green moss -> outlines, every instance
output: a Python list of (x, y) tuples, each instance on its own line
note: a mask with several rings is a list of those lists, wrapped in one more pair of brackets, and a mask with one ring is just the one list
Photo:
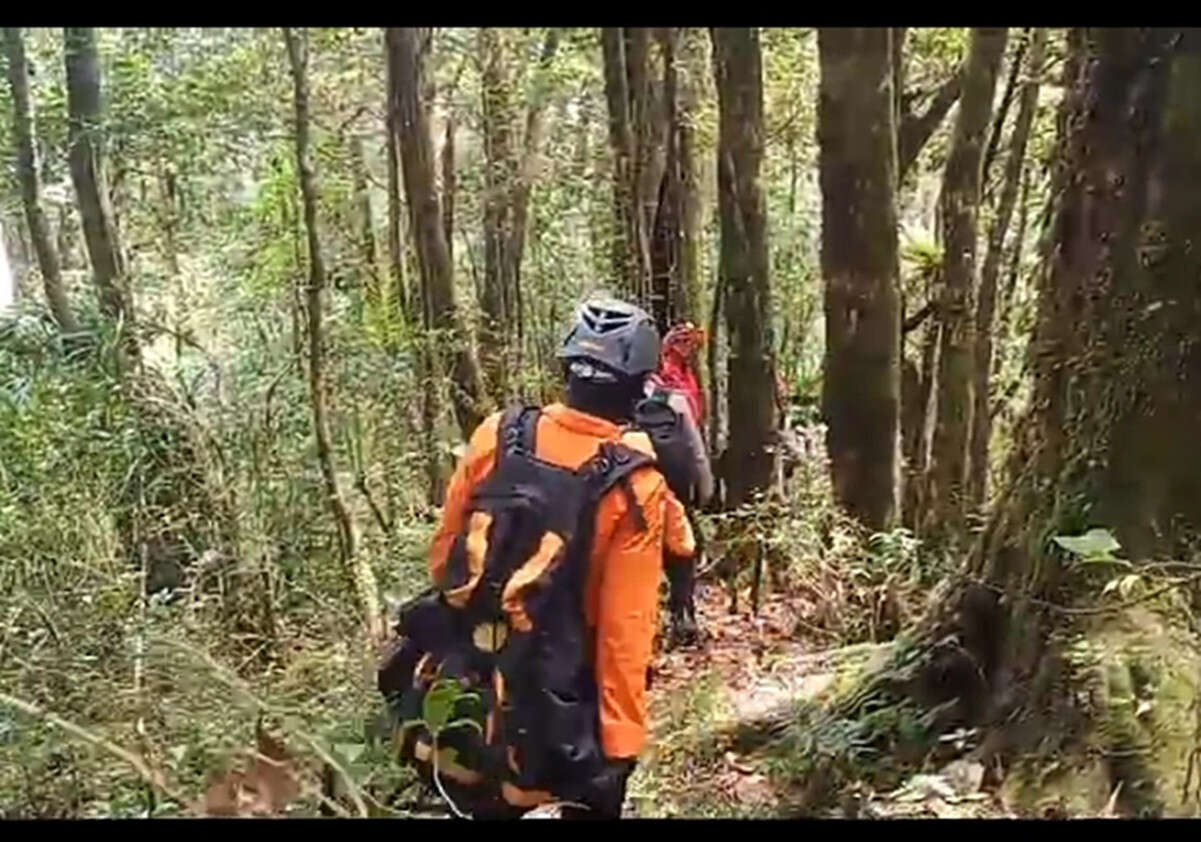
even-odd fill
[(1106, 810), (1112, 798), (1117, 814), (1144, 817), (1195, 817), (1201, 815), (1201, 805), (1194, 781), (1201, 769), (1190, 771), (1190, 756), (1195, 758), (1201, 736), (1198, 713), (1201, 702), (1201, 645), (1171, 606), (1135, 606), (1120, 615), (1099, 618), (1068, 648), (1069, 686), (1076, 707), (1089, 718), (1090, 728), (1071, 743), (1017, 761), (1003, 785), (1004, 797), (1022, 813), (1042, 816), (1050, 809), (1068, 815), (1097, 815)]

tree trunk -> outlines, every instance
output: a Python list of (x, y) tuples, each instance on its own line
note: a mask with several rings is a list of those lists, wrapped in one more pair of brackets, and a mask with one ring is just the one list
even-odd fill
[(1004, 290), (1001, 296), (1000, 303), (1001, 324), (996, 332), (1003, 342), (1009, 335), (1012, 320), (1014, 299), (1023, 256), (1027, 225), (1028, 211), (1028, 199), (1031, 180), (1031, 166), (1024, 166), (1022, 172), (1022, 184), (1017, 209), (1017, 227)]
[(893, 115), (891, 32), (883, 28), (823, 28), (819, 30), (821, 81), (818, 117), (822, 203), (822, 273), (825, 280), (826, 351), (823, 374), (823, 403), (834, 490), (839, 503), (871, 529), (884, 530), (899, 516), (900, 321), (896, 207), (894, 197), (896, 154)]
[(719, 337), (725, 297), (725, 281), (719, 267), (708, 324), (708, 339), (706, 347), (707, 367), (709, 379), (709, 453), (718, 454), (722, 428), (721, 382), (718, 359)]
[(507, 273), (512, 285), (512, 299), (516, 325), (516, 353), (513, 362), (515, 370), (521, 370), (525, 337), (525, 312), (522, 299), (521, 272), (528, 227), (530, 197), (537, 173), (537, 167), (546, 131), (545, 109), (549, 96), (551, 66), (558, 48), (561, 32), (560, 28), (548, 27), (534, 79), (526, 117), (526, 128), (516, 183), (513, 187), (511, 237), (506, 251), (511, 263)]
[[(898, 154), (897, 177), (898, 183), (903, 180), (923, 148), (960, 96), (963, 86), (963, 72), (961, 69), (944, 82), (934, 93), (925, 111), (919, 114), (911, 111), (905, 111), (897, 127), (897, 138)], [(908, 98), (902, 95), (902, 101)]]
[(738, 470), (726, 471), (727, 501), (735, 506), (745, 503), (770, 485), (773, 463), (773, 444), (776, 426), (775, 377), (765, 198), (759, 184), (764, 139), (761, 55), (757, 28), (716, 28), (711, 30), (719, 113), (718, 172), (721, 237), (720, 273), (723, 279), (729, 343), (728, 376), (728, 413), (730, 428), (726, 465), (738, 465)]
[[(1033, 346), (1034, 396), (1007, 469), (1007, 485), (955, 588), (938, 600), (896, 660), (855, 688), (837, 717), (854, 719), (865, 712), (860, 700), (871, 700), (875, 711), (889, 703), (880, 693), (939, 711), (924, 733), (925, 742), (949, 729), (990, 724), (1006, 730), (987, 743), (1007, 746), (1010, 756), (1036, 750), (1045, 756), (1094, 735), (1104, 742), (1085, 746), (1115, 789), (1117, 806), (1125, 812), (1157, 811), (1191, 792), (1163, 792), (1148, 763), (1167, 763), (1156, 722), (1150, 746), (1113, 729), (1115, 706), (1131, 697), (1108, 699), (1103, 668), (1099, 695), (1077, 683), (1086, 676), (1066, 649), (1092, 630), (1079, 620), (1109, 612), (1124, 613), (1133, 602), (1100, 607), (1080, 604), (1096, 597), (1096, 565), (1066, 564), (1050, 537), (1102, 526), (1113, 530), (1136, 570), (1145, 559), (1188, 557), (1201, 524), (1201, 454), (1194, 445), (1201, 404), (1201, 314), (1195, 293), (1201, 254), (1191, 243), (1201, 223), (1194, 187), (1201, 175), (1201, 33), (1194, 29), (1112, 28), (1073, 31), (1070, 38), (1068, 90), (1060, 141), (1063, 191), (1055, 201), (1051, 259), (1039, 282), (1037, 327)], [(982, 746), (981, 763), (995, 762)], [(1164, 630), (1172, 628), (1163, 605)], [(1129, 613), (1119, 621), (1129, 630)]]
[(405, 260), (399, 151), (399, 130), (398, 101), (395, 91), (395, 56), (385, 43), (386, 95), (386, 149), (388, 184), (388, 242), (390, 274), (399, 315), (402, 321), (411, 324), (417, 323), (416, 313), (409, 290), (405, 269)]
[(613, 239), (615, 277), (623, 292), (641, 305), (650, 307), (650, 263), (648, 231), (643, 222), (642, 199), (643, 175), (648, 146), (643, 137), (648, 128), (649, 76), (647, 68), (649, 35), (646, 29), (602, 28), (601, 33), (610, 141), (613, 157), (613, 195), (615, 228)]
[(682, 78), (677, 74), (679, 100), (677, 105), (675, 130), (681, 194), (680, 199), (679, 318), (699, 324), (703, 318), (703, 286), (701, 272), (701, 181), (696, 153), (697, 149), (696, 129), (701, 101), (701, 82), (705, 59), (699, 44), (704, 31), (685, 27), (681, 32), (675, 61), (683, 70)]
[(5, 28), (3, 32), (8, 60), (8, 72), (14, 112), (14, 138), (17, 151), (17, 172), (26, 219), (43, 282), (47, 303), (61, 331), (68, 334), (78, 332), (78, 324), (72, 312), (63, 282), (58, 253), (51, 238), (50, 227), (40, 202), (41, 186), (34, 105), (29, 86), (29, 70), (26, 58), (22, 31), (18, 28)]
[(454, 232), (455, 204), (457, 195), (456, 147), (457, 126), (452, 108), (447, 111), (440, 162), (441, 166), (442, 194), (441, 215), (443, 236), (445, 240), (453, 278), (454, 254)]
[(309, 344), (309, 376), (315, 443), (328, 501), (338, 529), (341, 560), (357, 594), (368, 634), (375, 641), (383, 638), (383, 615), (380, 609), (376, 581), (369, 563), (359, 556), (357, 528), (340, 489), (334, 458), (327, 407), (327, 385), (325, 381), (325, 337), (323, 317), (323, 301), (327, 278), (317, 227), (317, 208), (318, 194), (314, 169), (310, 159), (309, 141), (310, 123), (308, 84), (307, 80), (308, 44), (307, 32), (283, 28), (283, 34), (288, 54), (293, 82), (297, 168), (307, 238), (309, 269), (307, 304)]
[(979, 300), (976, 315), (974, 386), (968, 485), (970, 506), (978, 507), (984, 503), (987, 494), (989, 441), (991, 434), (990, 376), (992, 369), (994, 321), (998, 278), (1002, 260), (1004, 240), (1017, 201), (1027, 144), (1037, 106), (1039, 83), (1046, 43), (1046, 29), (1038, 28), (1033, 32), (1029, 54), (1028, 77), (1023, 87), (1017, 117), (1011, 134), (1009, 155), (1004, 173), (997, 214), (991, 229), (981, 276)]
[(363, 264), (362, 268), (367, 280), (366, 286), (367, 298), (373, 307), (381, 304), (382, 283), (375, 232), (375, 220), (371, 205), (362, 136), (354, 134), (351, 140), (351, 160), (355, 194), (358, 211), (360, 258)]
[(435, 162), (428, 116), (421, 97), (425, 75), (422, 37), (416, 28), (388, 28), (388, 47), (393, 53), (400, 133), (403, 176), (424, 287), (428, 291), (432, 325), (447, 336), (446, 341), (451, 344), (451, 390), (455, 416), (461, 433), (466, 439), (484, 418), (483, 394), (478, 367), (467, 336), (461, 326), (456, 304), (452, 265), (447, 241), (442, 226), (440, 203), (435, 181)]
[(683, 210), (683, 175), (679, 152), (680, 144), (678, 96), (678, 85), (675, 55), (679, 40), (679, 29), (663, 28), (656, 33), (664, 59), (664, 97), (667, 125), (664, 175), (660, 183), (658, 205), (654, 218), (651, 254), (652, 270), (652, 312), (660, 333), (665, 334), (672, 323), (679, 318), (679, 303), (682, 291), (681, 271), (681, 234)]
[(111, 205), (103, 129), (103, 106), (101, 92), (101, 71), (94, 28), (64, 28), (64, 42), (69, 120), (69, 166), (80, 209), (86, 244), (98, 293), (101, 313), (121, 325), (122, 347), (127, 355), (137, 358), (138, 346), (133, 330), (134, 316), (132, 301), (125, 286), (124, 263)]
[(1000, 145), (1000, 141), (1017, 88), (1017, 83), (1023, 61), (1029, 42), (1029, 29), (1018, 42), (1011, 60), (1001, 100), (994, 116), (982, 165), (981, 180), (983, 202), (987, 203), (990, 195), (990, 184), (989, 173)]
[(964, 524), (969, 437), (972, 426), (974, 342), (973, 330), (976, 269), (977, 217), (980, 199), (982, 155), (989, 125), (999, 66), (1005, 49), (1006, 28), (973, 28), (962, 97), (940, 196), (944, 231), (944, 258), (938, 307), (939, 331), (938, 390), (929, 475), (928, 510), (923, 513), (924, 528), (952, 535), (962, 531)]
[[(1050, 263), (1040, 282), (1034, 348), (1034, 396), (1008, 468), (1008, 485), (970, 560), (969, 574), (1005, 596), (1001, 624), (988, 636), (964, 643), (982, 692), (992, 696), (1002, 717), (1019, 704), (1041, 708), (1029, 676), (1044, 662), (1053, 624), (1065, 624), (1071, 614), (1041, 608), (1080, 592), (1081, 576), (1066, 568), (1048, 539), (1098, 525), (1113, 529), (1127, 558), (1181, 557), (1201, 524), (1201, 456), (1195, 446), (1196, 418), (1201, 409), (1201, 319), (1193, 286), (1201, 270), (1201, 252), (1190, 245), (1201, 223), (1194, 187), (1201, 175), (1201, 36), (1197, 30), (1113, 28), (1073, 31), (1069, 42), (1082, 54), (1071, 63), (1060, 145), (1064, 191), (1056, 202)], [(959, 633), (973, 618), (961, 605), (950, 621)], [(928, 640), (946, 633), (935, 626)]]
[(506, 358), (514, 317), (511, 300), (513, 284), (511, 273), (514, 263), (509, 253), (513, 240), (512, 232), (511, 193), (516, 183), (517, 164), (513, 140), (514, 118), (506, 30), (482, 26), (479, 31), (480, 57), (483, 68), (481, 84), (485, 158), (484, 229), (484, 275), (481, 302), (483, 313), (481, 359), (486, 381), (493, 398), (503, 401), (507, 392), (506, 373)]

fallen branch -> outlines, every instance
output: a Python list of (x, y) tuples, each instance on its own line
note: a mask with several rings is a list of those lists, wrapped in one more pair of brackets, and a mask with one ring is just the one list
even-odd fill
[(93, 745), (98, 747), (127, 763), (149, 784), (182, 806), (190, 801), (167, 783), (160, 773), (148, 766), (142, 758), (81, 726), (63, 718), (36, 705), (0, 691), (0, 703), (16, 709), (67, 732)]

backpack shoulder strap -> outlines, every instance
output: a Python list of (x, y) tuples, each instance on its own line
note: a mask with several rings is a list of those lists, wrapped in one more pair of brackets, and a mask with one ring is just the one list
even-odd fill
[(509, 456), (534, 455), (536, 451), (538, 421), (541, 415), (541, 407), (529, 405), (517, 405), (506, 410), (502, 416), (499, 427), (497, 459)]
[(644, 531), (647, 527), (643, 511), (635, 496), (630, 479), (634, 472), (644, 467), (654, 465), (656, 460), (649, 441), (640, 441), (637, 433), (626, 432), (621, 442), (607, 442), (601, 445), (596, 455), (586, 464), (585, 469), (588, 473), (591, 503), (595, 505), (615, 486), (619, 486), (627, 500), (630, 512), (639, 530)]

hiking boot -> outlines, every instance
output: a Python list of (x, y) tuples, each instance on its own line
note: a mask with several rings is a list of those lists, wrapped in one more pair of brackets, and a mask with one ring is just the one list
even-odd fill
[(673, 647), (684, 647), (695, 646), (699, 641), (699, 628), (696, 621), (694, 607), (690, 604), (678, 606), (671, 610), (671, 642)]

